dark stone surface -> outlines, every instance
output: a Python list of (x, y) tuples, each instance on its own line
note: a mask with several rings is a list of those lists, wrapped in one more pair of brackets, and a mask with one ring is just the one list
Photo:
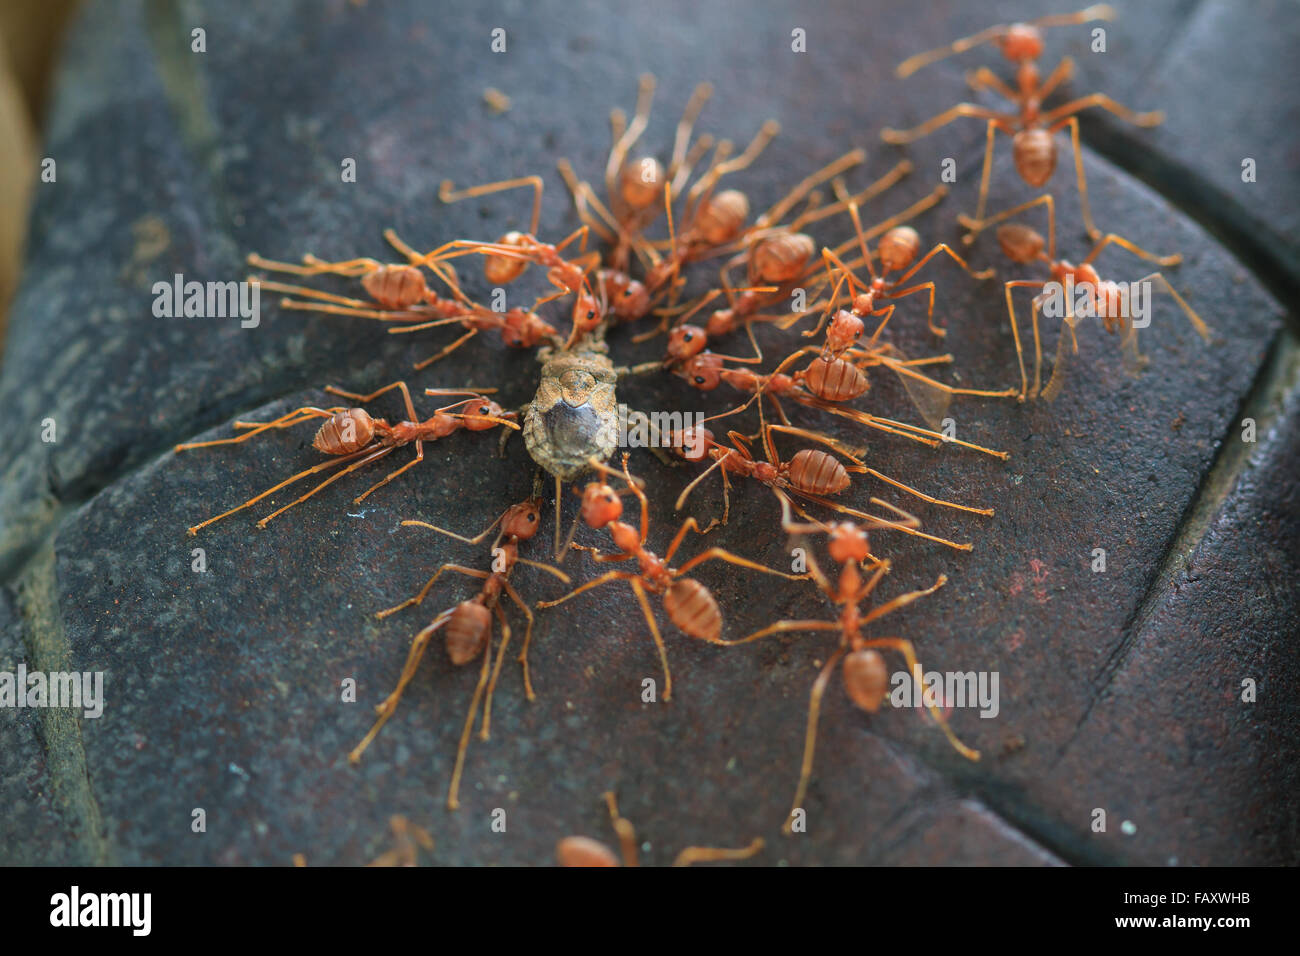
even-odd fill
[[(532, 652), (537, 702), (524, 702), (517, 667), (507, 663), (495, 703), (493, 741), (471, 745), (459, 814), (441, 808), (473, 675), (435, 651), (359, 769), (344, 759), (398, 673), (412, 632), (471, 588), (456, 581), (418, 609), (379, 623), (370, 614), (410, 594), (441, 561), (485, 564), (486, 551), (397, 525), (410, 516), (473, 533), (530, 490), (532, 469), (517, 438), (497, 460), (495, 435), (460, 434), (430, 447), (424, 464), (357, 507), (350, 501), (378, 472), (341, 482), (260, 532), (252, 510), (187, 539), (183, 528), (316, 461), (307, 428), (234, 448), (170, 454), (173, 441), (226, 435), (230, 416), (266, 418), (319, 396), (325, 382), (369, 390), (403, 374), (417, 387), (500, 384), (507, 406), (528, 399), (537, 366), (529, 356), (478, 341), (421, 376), (406, 371), (452, 336), (406, 341), (364, 322), (280, 312), (268, 296), (256, 331), (229, 320), (154, 320), (148, 286), (161, 278), (238, 278), (242, 253), (384, 256), (385, 224), (424, 247), (458, 235), (494, 237), (523, 218), (514, 196), (439, 206), (437, 182), (469, 183), (538, 171), (548, 178), (542, 234), (559, 236), (575, 226), (552, 162), (563, 154), (593, 178), (604, 160), (609, 106), (632, 108), (637, 72), (653, 68), (661, 82), (647, 144), (667, 145), (678, 110), (699, 78), (717, 85), (701, 128), (743, 141), (770, 115), (785, 127), (767, 155), (737, 182), (763, 208), (797, 178), (856, 144), (873, 154), (849, 182), (864, 185), (903, 153), (877, 144), (880, 125), (917, 122), (963, 97), (960, 61), (900, 84), (891, 74), (898, 58), (995, 21), (1001, 11), (917, 7), (879, 31), (847, 4), (809, 23), (809, 54), (789, 55), (789, 30), (805, 18), (773, 7), (592, 10), (460, 13), (455, 28), (405, 7), (333, 5), (315, 14), (277, 5), (254, 19), (222, 7), (180, 14), (129, 5), (90, 7), (70, 46), (46, 153), (60, 157), (60, 182), (39, 194), (27, 279), (14, 310), (3, 385), (21, 428), (6, 430), (0, 544), (27, 595), (58, 595), (45, 618), (26, 600), (27, 645), (65, 654), (73, 669), (106, 669), (110, 712), (78, 729), (101, 831), (92, 858), (125, 863), (286, 863), (295, 851), (317, 862), (360, 863), (384, 848), (387, 816), (402, 812), (435, 832), (438, 863), (542, 863), (567, 832), (612, 839), (599, 794), (613, 787), (658, 864), (692, 842), (735, 846), (764, 835), (764, 863), (1296, 862), (1295, 710), (1266, 695), (1295, 672), (1293, 599), (1209, 574), (1181, 598), (1161, 568), (1205, 507), (1205, 562), (1229, 568), (1253, 546), (1238, 530), (1294, 466), (1294, 430), (1279, 426), (1240, 486), (1205, 506), (1207, 482), (1278, 339), (1281, 311), (1246, 268), (1158, 195), (1089, 154), (1089, 177), (1098, 223), (1186, 261), (1166, 273), (1217, 332), (1205, 347), (1165, 296), (1142, 343), (1153, 362), (1138, 380), (1124, 376), (1113, 340), (1089, 325), (1064, 395), (1055, 403), (954, 402), (959, 437), (1011, 450), (1010, 462), (867, 435), (875, 467), (942, 496), (997, 508), (993, 520), (917, 508), (930, 531), (976, 542), (971, 555), (879, 537), (896, 568), (880, 591), (884, 598), (949, 574), (949, 586), (876, 630), (915, 639), (927, 669), (999, 671), (1001, 715), (954, 714), (956, 732), (986, 754), (977, 766), (962, 761), (928, 722), (898, 711), (865, 718), (834, 685), (826, 698), (805, 836), (778, 836), (797, 775), (808, 689), (834, 638), (804, 634), (736, 650), (701, 646), (668, 629), (674, 701), (643, 705), (639, 682), (660, 672), (632, 594), (615, 586), (540, 615)], [(979, 286), (946, 264), (934, 266), (947, 340), (936, 344), (913, 308), (894, 322), (910, 354), (951, 350), (954, 383), (1010, 385), (1016, 367), (998, 279)], [(910, 152), (921, 171), (867, 211), (871, 222), (929, 191), (943, 155), (960, 159), (955, 194), (917, 225), (928, 240), (956, 240), (952, 214), (973, 208), (982, 130), (959, 125)], [(708, 565), (698, 577), (715, 591), (734, 637), (781, 617), (829, 616), (825, 602), (807, 590)], [(1083, 61), (1073, 90), (1131, 90), (1165, 52), (1152, 31), (1189, 8), (1176, 3), (1123, 11), (1104, 72)], [(1193, 688), (1231, 661), (1205, 601), (1226, 621), (1246, 619), (1262, 700), (1248, 715), (1221, 693), (1173, 699), (1135, 735), (1171, 667)], [(778, 567), (790, 560), (770, 495), (737, 488), (730, 525), (708, 540)], [(690, 473), (638, 453), (632, 466), (653, 489), (651, 546), (663, 551), (676, 524), (671, 504)], [(647, 379), (619, 391), (634, 407), (717, 411), (727, 406), (672, 379)], [(1294, 576), (1294, 479), (1269, 516), (1277, 547), (1254, 556), (1284, 580)], [(1062, 255), (1082, 257), (1067, 169), (1061, 173)], [(871, 409), (914, 420), (898, 382), (876, 376)], [(1026, 197), (1002, 150), (991, 208)], [(517, 583), (531, 602), (561, 593), (552, 578), (521, 567)], [(1102, 257), (1103, 274), (1133, 280), (1151, 270), (1116, 250)], [(634, 347), (622, 331), (610, 337), (618, 363), (653, 358), (663, 341)], [(154, 258), (138, 221), (164, 222), (171, 242)], [(512, 110), (492, 118), (480, 102), (488, 84), (512, 96)], [(1182, 621), (1200, 622), (1203, 654), (1174, 642)], [(799, 421), (859, 442), (862, 434), (807, 412)], [(1108, 835), (1088, 831), (1091, 806), (1113, 808)], [(720, 509), (712, 482), (689, 505), (700, 516)], [(1229, 782), (1181, 802), (1187, 784), (1222, 774)], [(510, 54), (486, 53), (490, 29), (508, 29)], [(191, 25), (208, 29), (208, 54), (188, 54)], [(1264, 758), (1244, 816), (1241, 775)], [(61, 423), (56, 446), (34, 439), (48, 414)], [(358, 158), (359, 183), (338, 183), (339, 161)], [(356, 677), (359, 704), (339, 703), (339, 682)], [(972, 250), (978, 265), (996, 262), (991, 236)], [(1108, 573), (1089, 571), (1092, 548), (1108, 550)], [(55, 528), (55, 559), (41, 558), (40, 536)], [(207, 810), (207, 834), (190, 832), (193, 808)], [(209, 571), (191, 572), (191, 548), (204, 547)], [(474, 293), (487, 286), (469, 265), (460, 271)], [(496, 807), (507, 810), (506, 834), (489, 828)], [(122, 37), (111, 51), (95, 38), (110, 28)], [(1139, 823), (1133, 840), (1118, 832), (1120, 818)], [(1178, 748), (1196, 727), (1195, 758)], [(884, 485), (854, 489), (859, 504)], [(1177, 104), (1128, 98), (1138, 108)]]

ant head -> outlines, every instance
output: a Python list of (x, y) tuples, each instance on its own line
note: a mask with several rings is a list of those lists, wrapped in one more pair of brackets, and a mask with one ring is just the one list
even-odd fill
[(1035, 261), (1042, 256), (1045, 244), (1044, 237), (1032, 228), (1018, 223), (1008, 223), (999, 226), (996, 231), (996, 237), (1003, 253), (1007, 258), (1016, 263), (1025, 264)]
[(623, 507), (621, 499), (616, 491), (607, 484), (593, 482), (588, 484), (583, 492), (580, 513), (583, 521), (592, 529), (600, 529), (615, 521), (622, 515)]
[(832, 559), (841, 564), (863, 561), (871, 554), (868, 534), (852, 522), (842, 522), (833, 526), (829, 536), (828, 549)]
[(687, 461), (698, 462), (705, 460), (708, 456), (709, 449), (714, 443), (714, 436), (712, 432), (703, 426), (699, 425), (670, 433), (670, 444), (673, 451)]
[(704, 350), (708, 341), (708, 336), (705, 330), (696, 325), (682, 324), (673, 329), (668, 338), (667, 349), (667, 354), (670, 359), (677, 360), (689, 359)]
[(828, 327), (826, 341), (829, 348), (834, 351), (839, 352), (854, 344), (866, 328), (863, 320), (852, 312), (841, 309), (836, 312)]
[(882, 272), (887, 273), (906, 269), (913, 262), (920, 247), (920, 237), (916, 230), (908, 226), (896, 226), (887, 231), (878, 242), (877, 253), (881, 261)]
[(687, 360), (681, 368), (678, 374), (699, 390), (708, 391), (714, 390), (722, 383), (722, 357), (712, 353), (704, 352)]
[(468, 416), (463, 419), (465, 428), (472, 431), (482, 431), (496, 427), (498, 422), (487, 418), (500, 418), (504, 416), (504, 410), (495, 402), (486, 399), (467, 403), (463, 408), (461, 414)]
[(529, 499), (521, 503), (511, 506), (505, 514), (502, 521), (501, 530), (502, 535), (506, 537), (513, 537), (520, 540), (527, 540), (534, 536), (540, 525), (540, 501), (536, 499)]
[(622, 320), (629, 321), (643, 317), (649, 311), (650, 303), (650, 295), (646, 285), (639, 281), (629, 279), (617, 293), (612, 296), (614, 313)]
[(1005, 58), (1013, 62), (1019, 62), (1038, 59), (1043, 53), (1044, 43), (1042, 33), (1038, 28), (1028, 24), (1019, 23), (1011, 25), (1005, 34), (998, 38), (997, 43)]
[(595, 328), (602, 319), (602, 308), (594, 293), (584, 287), (577, 296), (574, 303), (572, 319), (575, 329), (579, 329), (585, 332)]

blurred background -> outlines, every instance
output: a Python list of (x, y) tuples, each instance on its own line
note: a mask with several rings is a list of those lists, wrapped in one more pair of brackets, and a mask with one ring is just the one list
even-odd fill
[(0, 169), (7, 171), (0, 179), (0, 344), (2, 348), (10, 303), (21, 266), (23, 242), (31, 193), (34, 184), (40, 128), (48, 101), (51, 75), (60, 43), (77, 3), (72, 0), (8, 0), (0, 6)]

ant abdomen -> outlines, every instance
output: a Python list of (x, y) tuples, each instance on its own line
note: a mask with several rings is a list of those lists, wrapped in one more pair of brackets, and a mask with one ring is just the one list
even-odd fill
[(663, 601), (665, 609), (675, 625), (689, 636), (712, 642), (720, 639), (722, 624), (722, 615), (715, 599), (704, 585), (691, 578), (676, 578), (664, 594)]
[(889, 680), (886, 664), (882, 655), (874, 649), (861, 649), (850, 653), (845, 657), (842, 666), (843, 681), (847, 694), (857, 707), (870, 713), (879, 712)]
[(427, 291), (427, 286), (422, 273), (416, 268), (406, 265), (387, 265), (362, 276), (361, 283), (368, 294), (383, 307), (389, 309), (404, 309), (423, 301)]
[(1052, 177), (1057, 161), (1057, 152), (1054, 138), (1050, 132), (1041, 128), (1029, 128), (1016, 133), (1013, 139), (1013, 158), (1015, 166), (1024, 181), (1032, 187), (1041, 187)]
[(800, 492), (817, 495), (829, 495), (838, 494), (850, 485), (850, 477), (842, 464), (830, 453), (819, 450), (806, 449), (797, 452), (789, 462), (788, 479), (793, 487)]
[(358, 408), (351, 408), (337, 412), (321, 425), (313, 439), (313, 447), (325, 454), (340, 456), (352, 454), (371, 444), (375, 434), (375, 422), (365, 410)]
[(858, 397), (867, 392), (869, 388), (869, 382), (865, 373), (850, 362), (839, 358), (829, 360), (818, 357), (811, 362), (804, 373), (803, 382), (814, 395), (831, 402), (844, 402)]
[(702, 202), (695, 218), (694, 227), (701, 238), (710, 245), (722, 245), (732, 241), (739, 235), (748, 217), (750, 209), (749, 202), (744, 193), (738, 190), (728, 189)]
[(461, 666), (475, 659), (483, 650), (490, 635), (492, 620), (491, 612), (483, 604), (470, 600), (460, 602), (453, 611), (446, 625), (445, 647), (452, 665)]
[(801, 233), (783, 233), (764, 240), (754, 249), (752, 259), (755, 277), (764, 282), (783, 283), (797, 279), (816, 250), (815, 241), (808, 235)]

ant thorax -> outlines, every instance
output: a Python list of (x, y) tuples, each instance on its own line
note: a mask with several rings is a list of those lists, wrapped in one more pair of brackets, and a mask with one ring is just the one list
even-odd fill
[(572, 480), (585, 471), (591, 458), (604, 462), (613, 454), (618, 442), (618, 413), (615, 387), (617, 376), (601, 342), (582, 342), (576, 351), (544, 352), (541, 357), (544, 363), (536, 393), (526, 410), (523, 435), (530, 456), (547, 471), (565, 481)]

